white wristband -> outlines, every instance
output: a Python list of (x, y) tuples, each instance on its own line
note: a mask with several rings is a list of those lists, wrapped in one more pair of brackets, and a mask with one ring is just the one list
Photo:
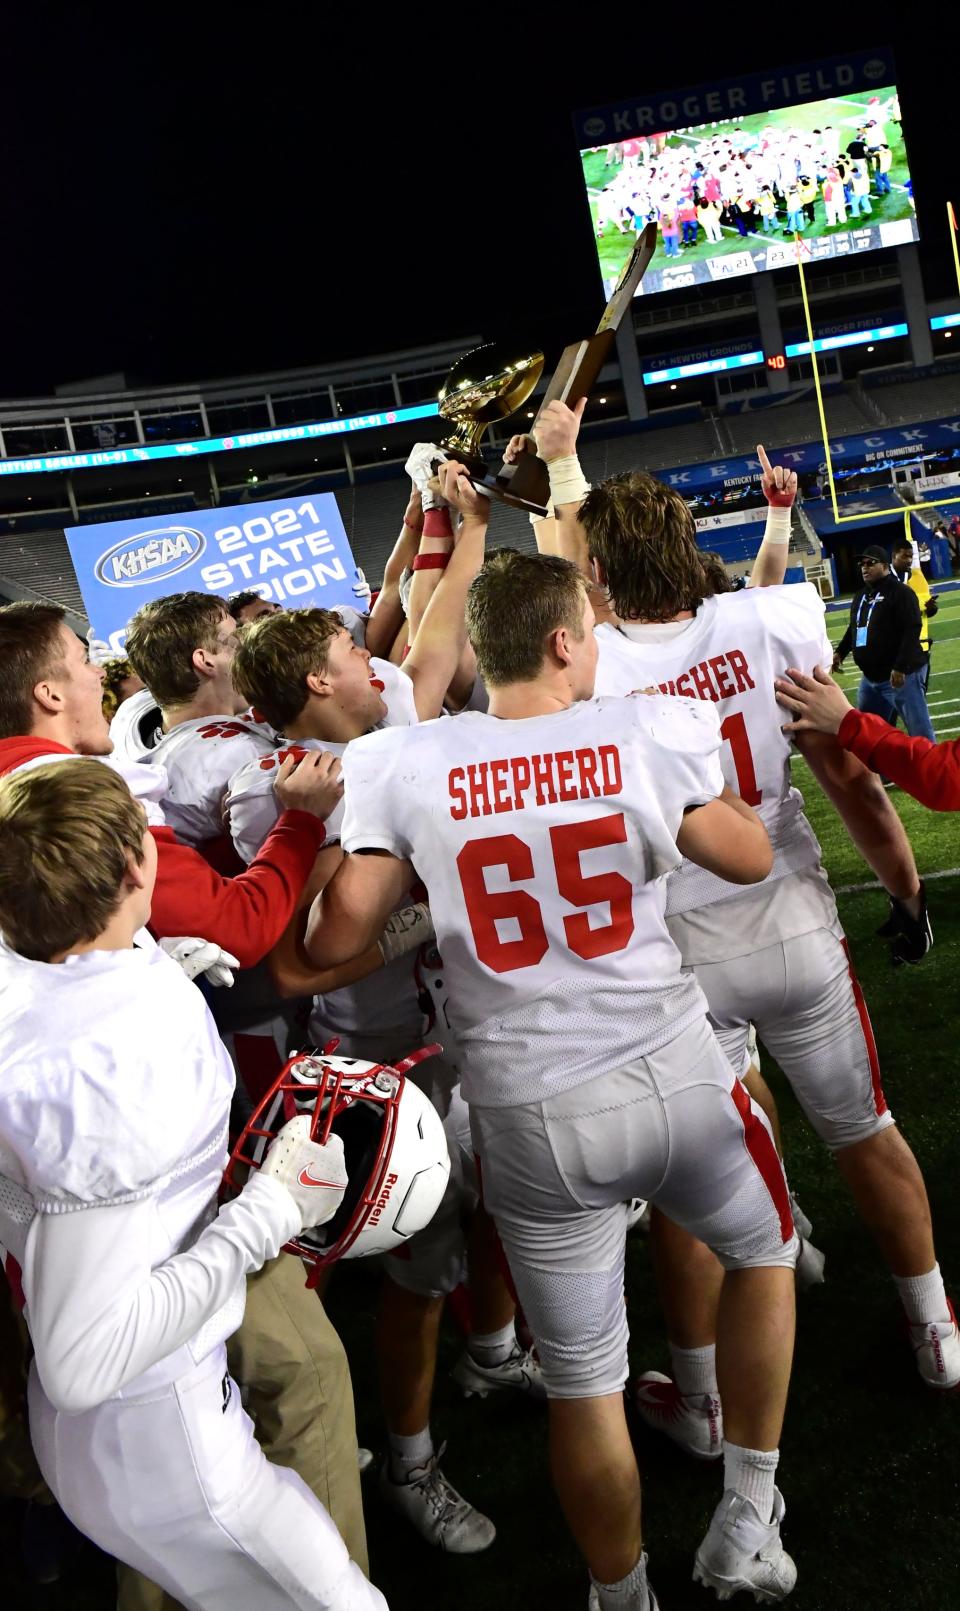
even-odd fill
[(548, 467), (551, 499), (555, 508), (565, 504), (580, 504), (591, 490), (590, 484), (584, 476), (576, 453), (549, 461)]
[(784, 546), (789, 543), (791, 535), (791, 527), (792, 507), (770, 505), (768, 508), (764, 538), (765, 543)]
[(535, 527), (542, 520), (555, 518), (555, 512), (553, 499), (549, 498), (547, 503), (545, 515), (530, 513), (528, 517), (531, 524)]

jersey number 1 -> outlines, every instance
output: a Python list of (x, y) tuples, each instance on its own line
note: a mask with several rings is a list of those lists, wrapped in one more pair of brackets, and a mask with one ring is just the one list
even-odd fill
[(758, 789), (753, 758), (744, 718), (741, 713), (734, 713), (727, 716), (720, 728), (721, 738), (730, 744), (737, 777), (738, 792), (742, 800), (753, 808), (761, 803), (762, 791)]
[[(533, 854), (529, 845), (513, 833), (468, 841), (456, 860), (478, 959), (494, 972), (503, 973), (539, 964), (550, 947), (539, 902), (528, 891), (513, 888), (494, 893), (487, 888), (485, 870), (491, 867), (505, 867), (509, 879), (515, 883), (534, 878)], [(572, 906), (582, 908), (603, 904), (609, 905), (610, 922), (594, 927), (585, 912), (564, 917), (564, 935), (570, 951), (587, 960), (624, 949), (634, 932), (632, 883), (621, 874), (613, 872), (586, 876), (579, 860), (584, 851), (627, 842), (623, 813), (550, 828), (550, 838), (558, 893)], [(520, 931), (516, 938), (501, 940), (496, 922), (512, 918)]]

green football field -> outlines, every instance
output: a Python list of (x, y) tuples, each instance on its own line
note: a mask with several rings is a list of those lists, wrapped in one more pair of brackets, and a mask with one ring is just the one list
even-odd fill
[[(852, 228), (910, 216), (911, 206), (903, 184), (910, 177), (903, 136), (898, 125), (888, 122), (885, 127), (893, 161), (890, 177), (893, 190), (885, 196), (870, 195), (872, 215), (855, 217), (848, 212), (846, 224), (827, 228), (822, 197), (816, 203), (816, 224), (806, 225), (802, 235), (809, 238), (846, 233)], [(807, 103), (744, 117), (736, 125), (753, 132), (772, 125), (811, 131), (829, 125), (842, 128), (841, 147), (845, 148), (855, 131), (858, 105), (865, 105), (870, 96), (858, 91), (848, 97)], [(736, 251), (763, 250), (765, 241), (783, 241), (786, 218), (782, 204), (777, 229), (765, 238), (758, 221), (758, 234), (741, 237), (735, 228), (723, 226), (723, 242), (710, 245), (700, 228), (696, 244), (682, 247), (679, 258), (667, 258), (660, 239), (651, 265), (657, 269), (669, 263), (694, 262)], [(603, 278), (617, 278), (632, 249), (634, 234), (629, 228), (622, 236), (610, 221), (597, 245)], [(612, 181), (620, 171), (619, 164), (605, 167), (606, 149), (581, 153), (585, 183), (590, 193), (591, 214), (595, 224), (597, 211), (596, 192)], [(711, 131), (709, 125), (686, 134), (672, 134), (668, 141), (668, 148), (693, 147)], [(894, 91), (889, 88), (876, 91), (885, 103)]]
[[(946, 1611), (957, 1605), (960, 1395), (938, 1398), (921, 1386), (901, 1332), (894, 1290), (838, 1179), (829, 1157), (808, 1129), (776, 1068), (764, 1057), (764, 1070), (778, 1095), (792, 1185), (815, 1226), (814, 1241), (827, 1254), (826, 1283), (799, 1296), (797, 1354), (778, 1477), (788, 1505), (783, 1537), (798, 1563), (799, 1585), (788, 1603), (799, 1611)], [(936, 947), (920, 968), (893, 970), (875, 933), (887, 903), (799, 759), (793, 769), (820, 837), (875, 1026), (888, 1101), (920, 1158), (932, 1200), (940, 1260), (953, 1294), (960, 1292), (960, 1216), (956, 1210), (960, 1105), (955, 967), (960, 967), (960, 820), (931, 814), (901, 792), (893, 792), (928, 883)], [(584, 1611), (587, 1579), (553, 1500), (547, 1474), (546, 1417), (542, 1410), (519, 1402), (462, 1400), (448, 1375), (461, 1347), (454, 1326), (445, 1322), (435, 1398), (434, 1435), (449, 1442), (444, 1464), (451, 1479), (498, 1524), (497, 1542), (483, 1556), (460, 1558), (433, 1553), (379, 1504), (375, 1481), (367, 1480), (367, 1510), (373, 1572), (393, 1611)], [(690, 1580), (693, 1554), (720, 1492), (720, 1471), (691, 1462), (663, 1438), (639, 1428), (635, 1440), (645, 1486), (646, 1539), (662, 1611), (691, 1611), (718, 1603)], [(17, 1547), (18, 1508), (0, 1507), (5, 1576), (0, 1604), (14, 1611), (113, 1611), (112, 1568), (90, 1546), (80, 1545), (61, 1584), (31, 1591), (20, 1574)], [(377, 1279), (369, 1268), (345, 1265), (333, 1285), (329, 1308), (346, 1341), (354, 1376), (360, 1441), (379, 1453), (383, 1446), (373, 1348)], [(633, 1369), (667, 1368), (667, 1354), (646, 1241), (637, 1233), (630, 1238), (627, 1285)], [(946, 596), (936, 620), (930, 704), (939, 737), (960, 736), (960, 593)], [(827, 619), (835, 642), (847, 619), (839, 612)]]

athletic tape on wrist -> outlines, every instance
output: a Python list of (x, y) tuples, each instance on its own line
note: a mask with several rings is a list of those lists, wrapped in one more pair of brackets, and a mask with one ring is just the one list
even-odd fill
[(790, 542), (792, 507), (787, 507), (770, 505), (768, 508), (764, 538), (765, 542), (775, 545), (786, 545)]
[(580, 504), (591, 489), (590, 484), (584, 476), (577, 455), (573, 454), (549, 461), (548, 468), (551, 500), (555, 507), (565, 504)]

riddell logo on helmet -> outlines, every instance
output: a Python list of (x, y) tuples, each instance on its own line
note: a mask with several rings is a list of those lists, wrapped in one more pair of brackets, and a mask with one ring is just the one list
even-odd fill
[(387, 1175), (378, 1197), (371, 1210), (369, 1217), (369, 1224), (377, 1224), (390, 1199), (392, 1191), (398, 1180), (398, 1174), (392, 1173)]

